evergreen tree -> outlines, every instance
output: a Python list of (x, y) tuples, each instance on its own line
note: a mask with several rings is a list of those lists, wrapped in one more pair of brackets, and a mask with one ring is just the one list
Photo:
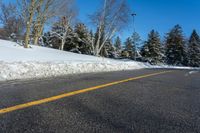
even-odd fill
[(141, 51), (141, 53), (145, 60), (152, 64), (157, 64), (162, 62), (162, 58), (163, 56), (161, 47), (161, 43), (159, 33), (153, 30), (149, 33), (147, 42), (146, 42)]
[(91, 54), (92, 50), (91, 52), (91, 45), (89, 43), (89, 39), (91, 39), (91, 33), (90, 33), (85, 25), (81, 23), (78, 23), (75, 27), (74, 31), (75, 35), (74, 39), (73, 39), (77, 45), (75, 49), (76, 49), (82, 53), (85, 54)]
[(132, 42), (132, 39), (129, 37), (128, 37), (125, 42), (125, 46), (124, 53), (127, 53), (127, 57), (129, 58), (133, 58), (134, 56), (135, 47)]
[(72, 42), (72, 36), (73, 38), (74, 34), (73, 30), (66, 19), (66, 17), (61, 17), (63, 18), (60, 18), (57, 22), (53, 24), (51, 31), (49, 32), (50, 34), (50, 36), (48, 40), (50, 41), (53, 48), (57, 48), (61, 50), (65, 50), (69, 51), (68, 50), (69, 45), (67, 45), (71, 40)]
[(136, 32), (135, 31), (131, 37), (134, 48), (134, 49), (133, 53), (134, 51), (133, 57), (135, 61), (140, 55), (140, 51), (139, 53), (138, 47), (140, 44), (141, 40), (139, 34)]
[(114, 58), (118, 58), (116, 56), (115, 48), (114, 45), (113, 45), (111, 40), (108, 40), (103, 47), (100, 54), (102, 57)]
[(115, 45), (116, 50), (121, 50), (122, 46), (121, 48), (121, 40), (119, 36), (118, 36), (115, 41), (114, 47)]
[(93, 32), (94, 31), (90, 30), (89, 35), (89, 39), (92, 43), (93, 42), (95, 41)]
[(171, 65), (186, 65), (187, 63), (186, 50), (184, 38), (182, 28), (178, 25), (177, 25), (167, 34), (166, 41), (166, 62)]
[(89, 35), (89, 43), (91, 47), (91, 49), (90, 54), (93, 55), (94, 55), (94, 47), (95, 49), (94, 45), (95, 41), (95, 36), (92, 30), (90, 30)]
[(189, 40), (188, 56), (188, 65), (194, 67), (200, 67), (200, 40), (199, 36), (195, 30), (194, 30)]
[(119, 36), (118, 36), (115, 41), (114, 45), (117, 58), (118, 57), (120, 57), (121, 56), (122, 48), (121, 40)]

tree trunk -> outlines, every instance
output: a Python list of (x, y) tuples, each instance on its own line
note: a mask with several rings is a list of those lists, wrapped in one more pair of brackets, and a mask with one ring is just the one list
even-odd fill
[(38, 28), (36, 31), (34, 38), (34, 45), (40, 45), (38, 43), (39, 39), (42, 35), (44, 27), (44, 23), (39, 27)]
[(34, 12), (35, 4), (35, 0), (31, 0), (30, 10), (29, 13), (30, 15), (27, 22), (26, 30), (25, 39), (25, 43), (24, 47), (27, 48), (29, 48), (29, 42), (31, 29), (31, 25), (33, 20)]
[(65, 40), (63, 39), (62, 38), (60, 50), (64, 51), (62, 50), (64, 50)]
[(24, 48), (29, 48), (29, 43), (30, 35), (29, 37), (31, 28), (30, 22), (27, 22), (26, 32), (25, 37), (25, 43)]
[(97, 56), (99, 56), (101, 49), (100, 50), (101, 44), (101, 42), (100, 42), (102, 35), (104, 31), (105, 24), (104, 20), (105, 22), (105, 18), (107, 10), (106, 8), (107, 4), (107, 0), (104, 0), (104, 6), (102, 14), (101, 18), (102, 16), (102, 18), (99, 23), (98, 35), (97, 40), (95, 47), (94, 55)]
[(38, 44), (39, 36), (38, 35), (34, 37), (34, 45), (40, 45)]
[(45, 9), (46, 10), (42, 11), (42, 6), (44, 2), (44, 0), (40, 0), (38, 7), (40, 9), (36, 11), (38, 11), (38, 14), (35, 27), (34, 43), (34, 45), (39, 45), (38, 42), (39, 38), (41, 35), (43, 30), (44, 24), (46, 19), (45, 19), (44, 15), (46, 15), (46, 11), (48, 10), (48, 4), (46, 4)]

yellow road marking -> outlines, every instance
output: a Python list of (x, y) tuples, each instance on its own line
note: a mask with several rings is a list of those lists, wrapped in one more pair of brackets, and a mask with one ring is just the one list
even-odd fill
[(79, 94), (88, 92), (93, 91), (99, 89), (101, 89), (105, 87), (112, 86), (117, 84), (124, 83), (130, 81), (136, 80), (149, 77), (163, 74), (171, 72), (172, 71), (164, 71), (162, 72), (154, 73), (140, 76), (126, 79), (124, 80), (117, 81), (105, 84), (84, 89), (71, 92), (62, 94), (60, 95), (54, 96), (47, 98), (46, 98), (39, 100), (34, 101), (22, 104), (21, 104), (14, 106), (6, 108), (0, 109), (0, 114), (3, 114), (11, 112), (22, 109), (27, 108), (29, 107), (38, 105), (54, 101), (67, 97), (72, 96)]

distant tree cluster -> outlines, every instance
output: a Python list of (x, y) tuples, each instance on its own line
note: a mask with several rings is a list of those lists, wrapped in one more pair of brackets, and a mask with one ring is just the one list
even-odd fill
[(148, 39), (143, 46), (141, 50), (141, 54), (143, 59), (148, 62), (152, 64), (158, 64), (163, 63), (171, 65), (181, 66), (185, 66), (200, 67), (200, 40), (199, 36), (196, 31), (197, 30), (193, 30), (193, 31), (189, 39), (189, 40), (184, 37), (182, 29), (180, 25), (176, 25), (170, 32), (166, 34), (164, 42), (162, 43), (160, 39), (159, 33), (153, 30), (149, 33)]
[(151, 30), (146, 41), (141, 41), (139, 34), (135, 32), (123, 42), (119, 36), (116, 36), (116, 33), (122, 31), (130, 23), (130, 9), (126, 0), (103, 0), (103, 3), (99, 9), (91, 15), (88, 16), (94, 27), (88, 27), (83, 23), (79, 22), (75, 22), (77, 15), (77, 10), (74, 4), (74, 0), (20, 0), (16, 3), (11, 3), (7, 4), (0, 2), (0, 22), (2, 26), (0, 29), (0, 39), (8, 39), (14, 41), (21, 40), (25, 48), (29, 48), (29, 44), (38, 45), (76, 53), (120, 59), (131, 59), (133, 60), (147, 62), (154, 65), (161, 64), (166, 64), (180, 66), (185, 66), (200, 67), (200, 38), (197, 32), (194, 30), (188, 40), (185, 36), (184, 37), (182, 28), (178, 25), (171, 29), (166, 35), (164, 40), (161, 40), (159, 33), (156, 30)]

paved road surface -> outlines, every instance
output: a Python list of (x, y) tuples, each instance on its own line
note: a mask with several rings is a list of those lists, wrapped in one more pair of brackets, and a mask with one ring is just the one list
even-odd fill
[[(27, 107), (9, 112), (0, 114), (0, 133), (63, 133), (67, 132), (71, 133), (82, 132), (88, 133), (92, 132), (113, 133), (166, 133), (200, 133), (200, 72), (196, 71), (180, 70), (173, 70), (172, 72), (164, 73), (140, 78), (100, 88), (92, 91), (84, 92), (71, 96), (66, 97), (34, 106)], [(0, 110), (17, 105), (47, 98), (70, 92), (75, 92), (86, 88), (100, 85), (135, 77), (162, 72), (168, 70), (138, 70), (134, 71), (114, 72), (95, 74), (85, 74), (73, 76), (59, 77), (42, 80), (0, 82)]]

